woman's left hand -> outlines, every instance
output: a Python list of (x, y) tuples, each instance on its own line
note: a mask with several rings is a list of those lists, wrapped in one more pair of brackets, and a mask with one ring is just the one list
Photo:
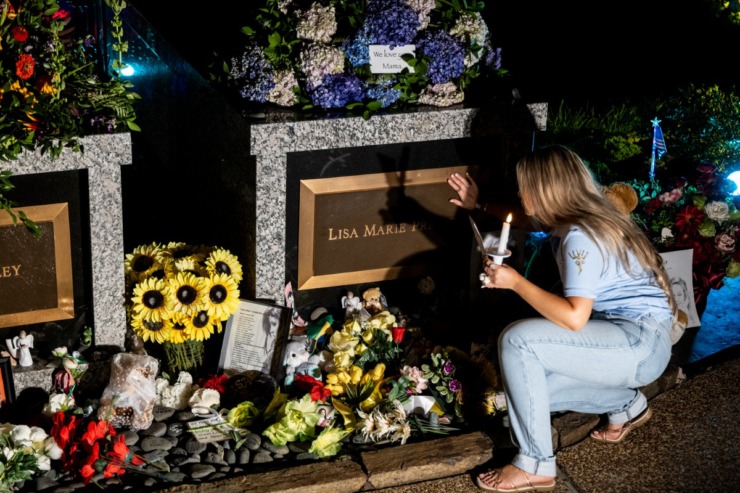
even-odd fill
[(447, 180), (448, 183), (458, 195), (459, 199), (455, 198), (451, 198), (449, 201), (459, 207), (469, 210), (474, 210), (478, 199), (479, 190), (476, 183), (467, 172), (464, 176), (458, 173), (453, 173)]

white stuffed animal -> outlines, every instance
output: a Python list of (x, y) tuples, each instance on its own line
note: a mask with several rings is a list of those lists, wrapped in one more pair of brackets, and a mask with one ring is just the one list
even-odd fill
[(292, 384), (295, 375), (307, 375), (320, 380), (321, 378), (321, 370), (317, 364), (309, 361), (310, 354), (306, 347), (305, 343), (300, 341), (290, 341), (286, 346), (284, 359), (285, 377), (285, 386), (288, 387)]

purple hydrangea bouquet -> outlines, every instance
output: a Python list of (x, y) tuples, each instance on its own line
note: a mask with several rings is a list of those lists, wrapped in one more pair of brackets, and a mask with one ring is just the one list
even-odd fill
[(248, 39), (240, 53), (223, 61), (223, 73), (213, 76), (239, 94), (247, 104), (268, 104), (305, 110), (343, 108), (362, 111), (365, 116), (382, 108), (398, 109), (420, 104), (443, 107), (461, 103), (471, 81), (481, 75), (503, 76), (506, 72), (501, 66), (501, 49), (492, 47), (489, 29), (481, 14), (484, 4), (476, 0), (264, 0), (251, 25), (241, 29)]

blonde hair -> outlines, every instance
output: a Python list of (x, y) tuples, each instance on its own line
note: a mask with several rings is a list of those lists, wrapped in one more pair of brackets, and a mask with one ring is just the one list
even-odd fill
[(627, 269), (631, 270), (628, 253), (632, 252), (645, 270), (653, 273), (658, 284), (664, 291), (674, 315), (678, 313), (669, 278), (664, 268), (662, 258), (650, 241), (629, 216), (618, 211), (603, 193), (602, 188), (595, 180), (588, 168), (576, 153), (563, 146), (554, 145), (535, 150), (516, 164), (516, 174), (521, 196), (526, 209), (533, 219), (543, 225), (553, 228), (566, 225), (578, 225), (593, 240), (604, 247), (608, 253), (617, 255)]

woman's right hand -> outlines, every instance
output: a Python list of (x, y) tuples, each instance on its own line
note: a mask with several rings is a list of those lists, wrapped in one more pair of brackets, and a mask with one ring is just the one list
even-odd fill
[(466, 171), (465, 176), (458, 173), (454, 173), (446, 180), (450, 186), (457, 194), (459, 198), (451, 198), (449, 201), (459, 207), (469, 210), (474, 210), (478, 199), (479, 190), (477, 185), (470, 175)]

